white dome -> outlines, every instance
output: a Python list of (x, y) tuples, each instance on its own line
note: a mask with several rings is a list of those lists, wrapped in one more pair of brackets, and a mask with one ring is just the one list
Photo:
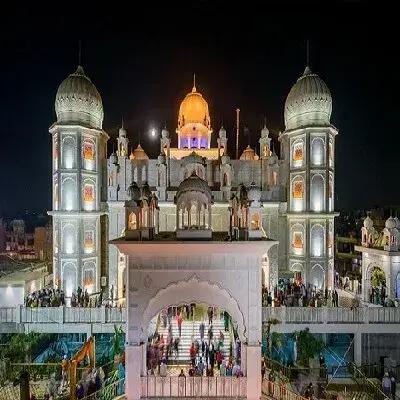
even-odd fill
[(57, 117), (57, 122), (71, 124), (82, 124), (91, 128), (101, 129), (104, 115), (101, 96), (92, 82), (85, 74), (82, 67), (78, 66), (77, 70), (66, 78), (60, 85), (57, 91), (55, 102), (55, 109)]
[(179, 186), (177, 192), (176, 196), (177, 198), (182, 194), (185, 192), (200, 192), (206, 194), (211, 200), (212, 196), (211, 190), (206, 181), (202, 179), (193, 171), (193, 173), (187, 178), (182, 181)]
[(386, 221), (385, 223), (385, 227), (388, 229), (392, 229), (396, 227), (396, 222), (394, 218), (393, 217), (389, 217)]
[(373, 221), (368, 215), (364, 220), (363, 224), (365, 228), (370, 229), (373, 227)]
[(194, 151), (192, 151), (189, 155), (182, 158), (182, 163), (183, 165), (194, 164), (203, 164), (205, 163), (205, 159)]
[(252, 182), (247, 192), (247, 196), (249, 201), (254, 201), (259, 202), (261, 198), (261, 189), (253, 182)]
[(119, 130), (119, 137), (125, 137), (127, 136), (127, 132), (125, 128), (122, 126)]
[(268, 137), (269, 135), (269, 131), (267, 127), (266, 126), (265, 124), (263, 128), (261, 131), (261, 137), (264, 138)]
[(226, 136), (226, 131), (224, 127), (222, 125), (219, 131), (219, 137), (221, 138), (225, 138)]
[(303, 74), (292, 87), (286, 99), (284, 113), (286, 130), (293, 129), (305, 126), (329, 126), (332, 109), (332, 98), (329, 89), (323, 80), (317, 75), (311, 72), (310, 68), (307, 66)]
[(163, 138), (168, 138), (169, 136), (169, 131), (165, 128), (167, 127), (164, 127), (161, 132), (162, 139)]

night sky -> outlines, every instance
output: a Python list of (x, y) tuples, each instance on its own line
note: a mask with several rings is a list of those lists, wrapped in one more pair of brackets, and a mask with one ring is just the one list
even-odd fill
[[(192, 74), (196, 73), (197, 87), (209, 103), (215, 142), (222, 119), (229, 135), (228, 152), (234, 157), (234, 123), (236, 106), (241, 109), (242, 130), (246, 125), (250, 131), (250, 137), (241, 136), (241, 149), (250, 142), (255, 147), (265, 115), (272, 136), (284, 129), (283, 112), (284, 101), (291, 87), (302, 73), (306, 63), (306, 39), (310, 41), (310, 65), (326, 82), (333, 96), (333, 111), (331, 121), (339, 130), (336, 142), (336, 209), (340, 210), (399, 204), (398, 166), (400, 142), (400, 131), (397, 124), (398, 109), (399, 65), (396, 61), (398, 25), (393, 19), (395, 12), (387, 6), (373, 7), (357, 1), (337, 2), (308, 2), (284, 3), (279, 8), (248, 2), (246, 8), (235, 6), (229, 2), (194, 1), (161, 7), (151, 3), (148, 8), (119, 9), (118, 15), (113, 15), (112, 9), (97, 6), (99, 15), (93, 15), (76, 3), (70, 3), (71, 11), (64, 16), (59, 12), (51, 14), (33, 7), (3, 14), (1, 24), (2, 38), (0, 44), (2, 59), (0, 64), (2, 103), (0, 109), (1, 132), (0, 147), (0, 215), (11, 216), (26, 209), (30, 211), (44, 211), (51, 208), (51, 142), (48, 127), (55, 121), (54, 100), (57, 88), (61, 81), (76, 69), (78, 61), (78, 40), (82, 39), (82, 65), (102, 96), (105, 113), (103, 127), (112, 138), (116, 137), (122, 114), (132, 143), (136, 147), (140, 133), (142, 145), (150, 156), (157, 157), (160, 143), (149, 138), (149, 127), (161, 128), (165, 121), (176, 146), (175, 132), (179, 103), (192, 86)], [(110, 139), (109, 152), (113, 149)]]

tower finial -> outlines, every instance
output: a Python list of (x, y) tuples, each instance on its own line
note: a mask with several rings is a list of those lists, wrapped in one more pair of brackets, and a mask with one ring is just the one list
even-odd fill
[(266, 116), (264, 116), (264, 128), (266, 128)]
[(122, 114), (121, 119), (121, 127), (124, 128), (124, 119)]
[(81, 52), (82, 48), (81, 50), (82, 44), (81, 39), (79, 39), (78, 44), (78, 63), (79, 67), (81, 64)]
[(306, 66), (308, 66), (308, 68), (310, 64), (309, 55), (309, 39), (307, 39), (306, 44)]
[(196, 75), (194, 72), (193, 77), (193, 85), (192, 92), (196, 92)]

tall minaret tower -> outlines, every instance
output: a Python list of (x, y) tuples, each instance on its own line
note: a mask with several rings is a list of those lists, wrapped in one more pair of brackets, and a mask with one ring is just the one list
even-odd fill
[(99, 93), (91, 81), (85, 74), (82, 67), (78, 66), (77, 70), (62, 82), (56, 94), (55, 105), (57, 120), (49, 129), (52, 136), (53, 158), (53, 210), (49, 213), (53, 218), (53, 255), (54, 285), (64, 290), (68, 296), (79, 287), (87, 289), (89, 293), (99, 290), (102, 271), (106, 271), (101, 255), (103, 239), (101, 227), (105, 218), (102, 203), (106, 198), (106, 143), (109, 136), (102, 130), (103, 114), (102, 100)]
[(303, 74), (291, 89), (285, 104), (285, 121), (286, 129), (280, 137), (285, 150), (288, 174), (288, 210), (287, 214), (288, 248), (288, 269), (294, 272), (295, 276), (303, 281), (319, 288), (333, 289), (334, 253), (333, 241), (334, 233), (334, 194), (334, 151), (335, 137), (338, 133), (336, 128), (329, 123), (332, 109), (332, 98), (328, 88), (321, 78), (306, 67)]

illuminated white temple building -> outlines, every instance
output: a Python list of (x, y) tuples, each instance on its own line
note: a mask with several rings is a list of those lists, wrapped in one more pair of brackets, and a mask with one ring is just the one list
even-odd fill
[[(238, 159), (232, 159), (225, 127), (213, 131), (208, 103), (195, 85), (180, 104), (176, 128), (174, 136), (165, 128), (161, 132), (159, 157), (150, 159), (140, 144), (129, 154), (128, 134), (123, 125), (120, 129), (116, 145), (117, 151), (106, 158), (107, 133), (102, 130), (103, 108), (99, 92), (80, 67), (76, 71), (63, 81), (58, 90), (55, 103), (57, 119), (50, 129), (53, 139), (53, 203), (54, 235), (54, 276), (56, 286), (66, 288), (68, 295), (80, 285), (93, 292), (104, 286), (114, 289), (114, 298), (125, 298), (126, 261), (115, 245), (107, 242), (124, 235), (127, 222), (125, 208), (128, 201), (133, 208), (141, 206), (151, 211), (152, 217), (136, 213), (130, 224), (147, 228), (140, 235), (152, 235), (159, 232), (181, 232), (197, 225), (192, 237), (212, 238), (212, 232), (230, 232), (236, 239), (268, 238), (277, 242), (264, 257), (262, 282), (269, 288), (276, 284), (279, 276), (292, 277), (322, 289), (333, 285), (334, 174), (334, 147), (337, 130), (330, 123), (332, 101), (329, 89), (323, 81), (307, 67), (290, 91), (284, 109), (286, 130), (279, 135), (281, 151), (280, 157), (272, 150), (271, 137), (266, 126), (261, 130), (257, 150), (248, 146)], [(196, 206), (192, 206), (187, 193), (185, 200), (177, 201), (177, 191), (181, 184), (198, 178), (207, 189), (207, 194)], [(157, 218), (157, 232), (152, 224)]]

